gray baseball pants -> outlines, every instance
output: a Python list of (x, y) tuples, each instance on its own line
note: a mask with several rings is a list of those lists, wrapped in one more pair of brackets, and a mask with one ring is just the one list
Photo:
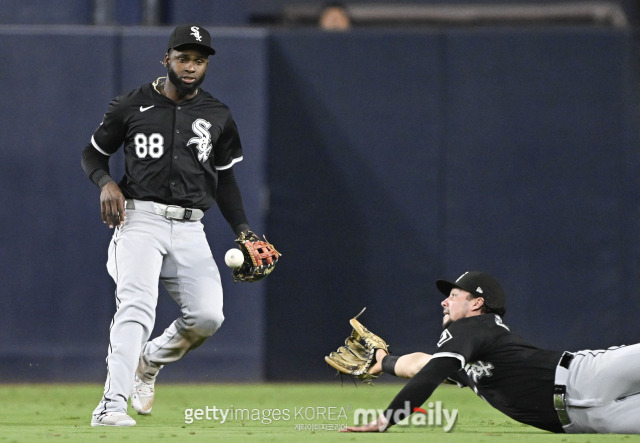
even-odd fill
[(556, 383), (564, 381), (566, 385), (567, 413), (572, 423), (563, 427), (566, 433), (611, 433), (634, 434), (640, 433), (640, 343), (628, 346), (614, 347), (603, 350), (585, 350), (574, 353), (574, 357), (565, 373), (561, 368), (556, 373)]
[[(131, 392), (136, 372), (144, 381), (152, 382), (163, 365), (179, 360), (190, 350), (195, 348), (216, 332), (223, 322), (223, 295), (219, 270), (214, 260), (201, 222), (170, 220), (154, 212), (153, 203), (135, 200), (135, 209), (127, 209), (127, 218), (123, 226), (116, 228), (109, 246), (107, 269), (116, 284), (116, 311), (111, 324), (107, 363), (108, 372), (103, 397), (93, 414), (97, 415), (103, 412), (126, 412), (128, 399)], [(179, 306), (182, 314), (159, 336), (148, 342), (155, 323), (155, 312), (158, 296), (159, 280)]]

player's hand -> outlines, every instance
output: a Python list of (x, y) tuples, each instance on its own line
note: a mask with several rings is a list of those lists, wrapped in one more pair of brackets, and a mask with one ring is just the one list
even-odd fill
[(380, 415), (378, 419), (367, 424), (362, 426), (349, 426), (340, 430), (340, 432), (385, 432), (387, 423), (388, 423), (384, 416)]
[(120, 226), (124, 223), (126, 214), (125, 211), (125, 198), (117, 184), (113, 181), (110, 181), (101, 188), (100, 200), (101, 208), (101, 214), (103, 223), (108, 224), (109, 228), (113, 228), (115, 226)]

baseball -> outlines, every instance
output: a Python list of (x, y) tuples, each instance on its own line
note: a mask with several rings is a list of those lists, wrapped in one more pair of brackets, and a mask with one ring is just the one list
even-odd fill
[(244, 257), (242, 252), (239, 249), (233, 248), (227, 251), (225, 255), (225, 262), (228, 267), (233, 268), (237, 268), (242, 265), (244, 261)]

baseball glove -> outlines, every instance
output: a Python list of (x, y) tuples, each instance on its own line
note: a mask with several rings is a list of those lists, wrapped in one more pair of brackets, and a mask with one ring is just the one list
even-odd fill
[(375, 364), (375, 357), (376, 349), (384, 349), (388, 354), (389, 350), (385, 341), (362, 325), (357, 319), (366, 309), (365, 307), (356, 317), (350, 319), (350, 323), (353, 328), (351, 335), (345, 339), (345, 344), (324, 358), (326, 362), (341, 373), (347, 374), (361, 379), (365, 383), (371, 384), (380, 376), (369, 373), (369, 369)]
[(272, 272), (281, 255), (267, 239), (262, 240), (256, 234), (251, 231), (247, 231), (240, 234), (235, 241), (238, 245), (244, 256), (244, 261), (241, 266), (232, 270), (232, 275), (235, 282), (252, 282), (260, 280)]

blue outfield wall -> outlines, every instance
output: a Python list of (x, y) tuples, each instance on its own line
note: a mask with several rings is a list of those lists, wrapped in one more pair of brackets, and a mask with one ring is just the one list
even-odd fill
[[(331, 380), (334, 374), (322, 360), (350, 332), (348, 319), (367, 306), (362, 322), (388, 339), (394, 353), (432, 350), (440, 331), (441, 297), (432, 284), (437, 277), (453, 277), (470, 268), (489, 270), (502, 280), (511, 300), (506, 322), (539, 345), (565, 350), (637, 342), (635, 322), (640, 306), (634, 291), (640, 282), (637, 196), (639, 168), (637, 45), (633, 33), (592, 28), (390, 30), (374, 29), (335, 34), (309, 30), (212, 28), (216, 50), (204, 87), (232, 108), (244, 144), (245, 160), (235, 167), (252, 227), (269, 238), (285, 254), (275, 273), (256, 285), (233, 284), (221, 257), (233, 244), (233, 234), (214, 207), (204, 221), (225, 284), (225, 323), (219, 333), (180, 363), (164, 368), (163, 379), (172, 381), (287, 380)], [(0, 264), (6, 275), (0, 305), (0, 381), (76, 380), (103, 381), (109, 324), (114, 309), (113, 284), (104, 268), (110, 233), (100, 221), (97, 191), (80, 169), (80, 153), (113, 97), (164, 74), (160, 64), (171, 28), (1, 26), (2, 54), (5, 103), (0, 118), (1, 194)], [(161, 290), (155, 334), (161, 332), (178, 313), (175, 303)]]
[[(267, 304), (267, 376), (271, 379), (328, 379), (334, 371), (322, 366), (323, 356), (349, 332), (348, 319), (367, 306), (362, 322), (388, 339), (394, 353), (433, 351), (441, 329), (442, 297), (433, 286), (436, 278), (455, 278), (471, 268), (489, 271), (501, 280), (510, 300), (506, 323), (539, 346), (569, 350), (638, 342), (638, 232), (638, 76), (631, 34), (591, 28), (475, 29), (475, 30), (360, 32), (328, 36), (300, 31), (274, 33), (271, 51), (269, 174), (272, 207), (267, 220), (271, 237), (279, 240), (285, 255), (279, 272), (270, 282)], [(294, 351), (299, 364), (290, 371), (291, 337), (298, 335), (303, 343)]]
[(490, 33), (483, 35), (463, 33), (451, 36), (449, 48), (449, 84), (446, 107), (450, 129), (446, 138), (444, 212), (445, 263), (447, 271), (476, 266), (491, 270), (501, 277), (509, 294), (513, 294), (507, 322), (542, 346), (575, 349), (640, 342), (636, 320), (640, 299), (634, 295), (639, 283), (638, 250), (638, 107), (636, 60), (629, 35), (596, 30), (578, 32), (567, 30), (531, 33)]
[[(366, 306), (363, 324), (383, 334), (398, 352), (403, 342), (422, 335), (423, 345), (430, 343), (422, 331), (437, 330), (429, 305), (424, 303), (427, 284), (425, 272), (439, 274), (444, 270), (439, 262), (440, 239), (438, 223), (440, 216), (439, 150), (442, 122), (439, 114), (444, 77), (442, 62), (444, 35), (439, 33), (369, 32), (326, 35), (313, 32), (285, 32), (273, 34), (271, 53), (269, 168), (271, 206), (268, 221), (270, 235), (279, 242), (284, 254), (279, 273), (271, 279), (267, 298), (267, 347), (270, 357), (266, 373), (270, 379), (331, 379), (333, 372), (324, 363), (323, 356), (343, 342), (350, 329), (348, 320)], [(296, 350), (297, 370), (285, 370), (291, 352), (286, 337), (301, 336), (300, 345)], [(410, 331), (405, 325), (421, 326)]]

